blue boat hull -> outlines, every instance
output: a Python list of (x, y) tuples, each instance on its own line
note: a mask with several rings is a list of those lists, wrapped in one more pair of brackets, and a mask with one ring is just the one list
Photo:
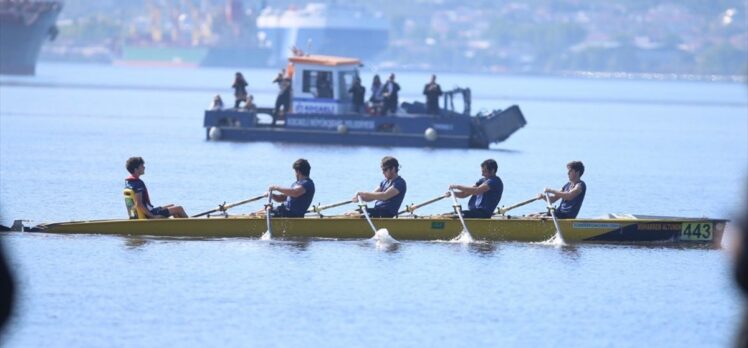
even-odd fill
[(205, 111), (204, 126), (206, 130), (206, 139), (228, 141), (257, 141), (328, 144), (362, 146), (451, 148), (488, 148), (489, 144), (504, 140), (527, 123), (517, 105), (506, 109), (486, 116), (470, 116), (455, 115), (439, 116), (416, 114), (389, 116), (371, 116), (359, 114), (290, 114), (276, 125), (258, 122), (257, 114), (272, 114), (270, 109), (261, 109), (256, 112), (229, 110)]

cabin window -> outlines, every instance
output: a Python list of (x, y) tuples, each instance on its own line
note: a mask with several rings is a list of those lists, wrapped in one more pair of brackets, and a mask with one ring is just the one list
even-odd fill
[(306, 93), (311, 93), (318, 98), (333, 98), (332, 71), (318, 70), (304, 70), (302, 82), (302, 91)]
[(353, 84), (354, 79), (359, 76), (356, 71), (348, 71), (339, 73), (339, 85), (338, 85), (340, 93), (340, 101), (348, 101), (352, 100), (352, 95), (348, 92)]

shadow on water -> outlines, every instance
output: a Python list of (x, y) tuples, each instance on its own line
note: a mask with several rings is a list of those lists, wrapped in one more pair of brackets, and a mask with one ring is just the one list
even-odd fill
[(131, 250), (135, 250), (140, 249), (148, 243), (148, 240), (144, 238), (140, 237), (133, 237), (127, 236), (129, 237), (124, 237), (125, 241), (125, 245), (126, 249)]
[(524, 152), (523, 151), (515, 149), (495, 148), (489, 148), (485, 150), (487, 151), (508, 154), (521, 154)]
[(277, 247), (290, 251), (297, 254), (300, 254), (308, 251), (311, 241), (310, 239), (286, 239), (284, 240), (273, 240), (268, 243), (270, 246)]
[(562, 255), (566, 258), (573, 261), (578, 261), (581, 255), (579, 251), (577, 246), (572, 244), (573, 245), (564, 245), (559, 247), (559, 251), (560, 250)]
[(374, 249), (378, 251), (383, 251), (389, 253), (396, 254), (400, 252), (402, 243), (384, 243), (369, 239), (364, 240), (360, 240), (355, 243), (360, 247), (366, 249)]
[(494, 242), (476, 242), (468, 244), (468, 251), (478, 256), (483, 257), (490, 257), (495, 255), (498, 248), (498, 243)]

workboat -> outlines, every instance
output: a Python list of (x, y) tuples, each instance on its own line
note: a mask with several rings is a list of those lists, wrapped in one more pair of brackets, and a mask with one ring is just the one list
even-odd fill
[[(393, 114), (384, 115), (375, 107), (355, 110), (349, 90), (359, 73), (358, 69), (362, 64), (359, 59), (334, 56), (310, 55), (297, 55), (289, 58), (293, 73), (290, 77), (291, 99), (289, 111), (281, 115), (271, 108), (241, 109), (221, 109), (204, 111), (204, 124), (207, 140), (285, 142), (348, 145), (448, 148), (488, 148), (490, 144), (503, 141), (527, 123), (519, 107), (515, 105), (502, 110), (496, 109), (490, 112), (471, 115), (471, 92), (469, 88), (457, 88), (443, 93), (443, 102), (438, 111), (428, 114), (423, 102), (403, 102)], [(462, 97), (463, 111), (455, 111), (454, 97)]]
[[(662, 217), (612, 214), (601, 218), (558, 219), (558, 226), (566, 243), (593, 242), (656, 243), (681, 243), (700, 244), (719, 248), (727, 219)], [(29, 229), (38, 232), (72, 234), (100, 234), (142, 236), (219, 238), (239, 237), (260, 238), (268, 229), (266, 218), (259, 217), (235, 215), (205, 218), (165, 219), (148, 220), (144, 219), (83, 221), (43, 224)], [(282, 239), (307, 238), (365, 239), (373, 237), (373, 231), (366, 219), (342, 216), (328, 217), (316, 214), (301, 218), (271, 218), (272, 237)], [(500, 216), (489, 219), (464, 219), (466, 226), (475, 241), (486, 241), (544, 242), (555, 236), (556, 230), (553, 219)], [(434, 241), (439, 240), (452, 240), (461, 234), (463, 227), (460, 220), (443, 216), (407, 216), (398, 218), (382, 219), (370, 219), (377, 229), (386, 229), (391, 237), (399, 241), (416, 240)]]

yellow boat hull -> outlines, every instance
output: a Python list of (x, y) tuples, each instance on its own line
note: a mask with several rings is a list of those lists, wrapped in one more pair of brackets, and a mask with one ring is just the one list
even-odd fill
[[(569, 242), (595, 241), (634, 242), (664, 241), (712, 243), (719, 246), (727, 220), (699, 218), (624, 219), (580, 219), (558, 220), (565, 240)], [(57, 223), (38, 225), (35, 230), (52, 233), (80, 233), (180, 237), (206, 237), (210, 238), (239, 237), (259, 238), (267, 229), (265, 218), (238, 216), (230, 217), (146, 220), (104, 220)], [(372, 237), (373, 233), (365, 219), (344, 217), (325, 218), (272, 218), (273, 238), (316, 238), (361, 239)], [(537, 242), (548, 240), (556, 234), (552, 219), (511, 218), (501, 219), (466, 219), (467, 226), (474, 240)], [(422, 218), (372, 219), (377, 229), (387, 229), (390, 235), (397, 240), (450, 240), (459, 235), (463, 228), (459, 220), (440, 217)]]

